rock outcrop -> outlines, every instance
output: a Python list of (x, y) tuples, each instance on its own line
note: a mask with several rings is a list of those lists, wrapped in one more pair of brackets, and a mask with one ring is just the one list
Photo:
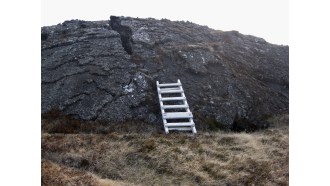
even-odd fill
[(133, 120), (162, 125), (155, 83), (158, 79), (161, 83), (182, 81), (190, 108), (194, 115), (197, 129), (208, 128), (218, 128), (238, 130), (253, 130), (259, 128), (267, 127), (267, 117), (277, 114), (288, 112), (289, 68), (289, 47), (271, 44), (260, 38), (248, 35), (243, 35), (236, 31), (223, 32), (188, 22), (150, 19), (143, 19), (111, 16), (109, 21), (96, 21), (92, 22), (76, 20), (67, 21), (58, 25), (41, 28), (42, 66), (42, 113), (46, 113), (53, 109), (57, 109), (80, 120), (96, 120), (117, 123)]

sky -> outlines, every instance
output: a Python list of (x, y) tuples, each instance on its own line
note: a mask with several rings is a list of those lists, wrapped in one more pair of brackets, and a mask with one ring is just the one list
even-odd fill
[(66, 20), (77, 19), (89, 21), (104, 20), (108, 20), (110, 15), (135, 17), (144, 18), (150, 18), (160, 19), (165, 18), (174, 21), (190, 21), (200, 25), (204, 25), (217, 30), (227, 31), (236, 30), (243, 34), (252, 35), (263, 38), (270, 43), (277, 44), (289, 45), (289, 0), (205, 0), (201, 1), (187, 0), (168, 0), (164, 1), (150, 0), (94, 0), (90, 1), (74, 0), (42, 0), (41, 22), (41, 26), (49, 26), (64, 22)]

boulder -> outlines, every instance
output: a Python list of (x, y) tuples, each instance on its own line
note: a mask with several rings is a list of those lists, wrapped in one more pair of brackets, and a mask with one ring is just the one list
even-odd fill
[(191, 22), (133, 18), (111, 16), (109, 21), (86, 21), (76, 20), (66, 21), (61, 24), (41, 28), (41, 67), (42, 113), (46, 113), (54, 109), (58, 109), (64, 113), (80, 120), (119, 123), (127, 121), (143, 121), (147, 123), (162, 125), (156, 86), (156, 81), (163, 83), (176, 82), (179, 78), (183, 85), (190, 108), (193, 113), (197, 129), (217, 128), (239, 130), (264, 128), (268, 126), (266, 121), (269, 116), (288, 112), (289, 101), (288, 97), (289, 87), (289, 47), (268, 43), (264, 39), (248, 35), (244, 35), (236, 31), (225, 32), (198, 25)]

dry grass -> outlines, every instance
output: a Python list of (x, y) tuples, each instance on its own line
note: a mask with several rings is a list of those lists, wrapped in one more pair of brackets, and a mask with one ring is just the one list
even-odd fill
[(46, 160), (42, 160), (41, 164), (42, 168), (42, 185), (90, 185), (107, 186), (111, 186), (130, 185), (128, 184), (123, 182), (115, 181), (107, 179), (102, 179), (97, 176), (87, 172), (78, 170), (58, 164), (56, 164), (50, 161)]
[[(278, 127), (274, 127), (254, 133), (239, 133), (207, 132), (199, 133), (197, 137), (182, 133), (160, 134), (156, 132), (142, 133), (133, 132), (129, 133), (116, 131), (105, 134), (56, 134), (42, 133), (42, 185), (151, 185), (288, 185), (289, 174), (288, 169), (289, 156), (288, 151), (288, 140), (289, 136), (287, 123)], [(274, 119), (279, 122), (286, 121), (282, 119)]]

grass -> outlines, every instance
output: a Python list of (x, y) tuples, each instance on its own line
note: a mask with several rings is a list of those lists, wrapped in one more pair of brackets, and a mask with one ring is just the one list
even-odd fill
[(73, 133), (69, 134), (57, 133), (49, 133), (44, 130), (42, 132), (42, 185), (288, 185), (289, 174), (288, 169), (289, 160), (288, 145), (289, 134), (288, 125), (282, 123), (288, 121), (286, 117), (273, 118), (273, 124), (271, 128), (252, 133), (231, 133), (219, 131), (213, 132), (201, 132), (195, 137), (187, 133), (171, 133), (167, 135), (154, 131), (144, 133), (135, 131), (131, 132), (120, 130), (111, 131), (106, 133)]
[(103, 179), (97, 176), (85, 171), (82, 171), (65, 166), (58, 164), (52, 162), (47, 160), (42, 160), (41, 164), (42, 168), (42, 185), (90, 185), (107, 186), (111, 185), (112, 186), (127, 185), (126, 183), (107, 179)]

